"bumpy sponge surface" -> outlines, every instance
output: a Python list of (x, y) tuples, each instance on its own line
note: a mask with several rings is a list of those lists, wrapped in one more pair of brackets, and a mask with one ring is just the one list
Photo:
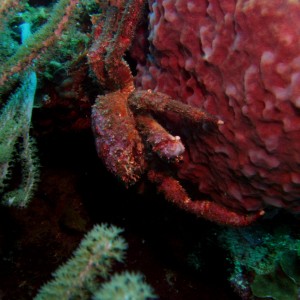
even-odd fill
[(144, 89), (150, 89), (166, 93), (178, 100), (204, 109), (220, 118), (224, 123), (217, 132), (212, 133), (203, 129), (189, 129), (182, 133), (187, 149), (184, 162), (179, 171), (180, 177), (191, 181), (198, 185), (201, 192), (208, 194), (216, 201), (237, 209), (255, 211), (267, 205), (286, 208), (293, 212), (300, 212), (300, 32), (299, 28), (300, 16), (300, 1), (262, 0), (218, 0), (201, 1), (195, 0), (150, 0), (149, 29), (150, 52), (147, 62), (138, 65), (137, 85)]

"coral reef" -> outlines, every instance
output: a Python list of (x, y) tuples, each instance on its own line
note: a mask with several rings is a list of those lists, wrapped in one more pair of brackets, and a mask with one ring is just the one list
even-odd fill
[(202, 108), (225, 122), (214, 135), (193, 130), (191, 135), (183, 128), (181, 137), (187, 149), (178, 173), (180, 177), (196, 184), (200, 192), (210, 195), (214, 201), (239, 210), (256, 211), (267, 206), (284, 208), (295, 213), (300, 212), (300, 176), (299, 136), (300, 132), (299, 103), (299, 34), (298, 27), (300, 12), (300, 4), (296, 1), (229, 1), (225, 0), (211, 1), (200, 1), (149, 0), (149, 52), (146, 62), (143, 57), (138, 67), (137, 87), (165, 93), (175, 99), (196, 107)]
[[(46, 79), (53, 82), (57, 80), (56, 76), (51, 76), (51, 68), (55, 71), (66, 68), (61, 77), (60, 85), (54, 84), (49, 95), (43, 95), (44, 102), (49, 102), (54, 107), (69, 107), (72, 121), (77, 118), (70, 126), (77, 129), (86, 128), (91, 124), (95, 136), (97, 153), (108, 169), (128, 186), (137, 183), (150, 171), (154, 170), (148, 178), (155, 184), (159, 184), (159, 190), (166, 195), (168, 200), (197, 215), (217, 223), (238, 226), (244, 226), (254, 221), (264, 213), (258, 209), (254, 214), (234, 211), (210, 198), (199, 196), (193, 201), (175, 174), (186, 150), (176, 130), (181, 125), (192, 128), (185, 133), (192, 137), (194, 130), (214, 136), (224, 122), (219, 118), (207, 113), (203, 110), (177, 101), (164, 94), (148, 90), (136, 91), (130, 68), (123, 57), (130, 46), (137, 26), (142, 15), (144, 2), (140, 0), (122, 1), (114, 3), (104, 2), (91, 2), (72, 0), (61, 0), (53, 6), (46, 23), (36, 29), (35, 33), (29, 38), (25, 45), (20, 45), (15, 54), (11, 55), (0, 69), (0, 93), (5, 96), (20, 79), (20, 73), (31, 67), (37, 70), (47, 69), (41, 76), (42, 83)], [(165, 178), (175, 178), (172, 185), (161, 184), (161, 174)], [(73, 38), (81, 21), (87, 27)], [(52, 56), (62, 54), (62, 60), (67, 59), (70, 63), (64, 63)], [(85, 87), (95, 78), (91, 91)], [(163, 123), (167, 120), (173, 120), (173, 124), (167, 126)], [(77, 109), (73, 110), (74, 104), (69, 103), (77, 99)], [(94, 103), (91, 116), (88, 108)], [(93, 31), (93, 35), (88, 34), (87, 31)], [(24, 18), (28, 18), (28, 14), (24, 13)], [(4, 24), (10, 24), (6, 18)], [(40, 17), (41, 11), (37, 10)]]
[[(55, 140), (61, 133), (74, 134), (77, 140), (82, 132), (95, 141), (96, 151), (85, 155), (99, 157), (103, 166), (123, 184), (123, 189), (136, 185), (140, 192), (156, 190), (168, 201), (186, 212), (221, 225), (248, 226), (268, 212), (265, 221), (282, 208), (296, 214), (300, 212), (299, 99), (299, 30), (289, 22), (299, 23), (300, 5), (297, 1), (239, 1), (211, 0), (199, 3), (195, 0), (149, 0), (149, 12), (145, 7), (145, 0), (104, 1), (100, 0), (61, 0), (33, 7), (31, 1), (4, 0), (0, 5), (0, 162), (0, 193), (2, 203), (24, 207), (32, 197), (39, 175), (32, 136), (48, 138), (51, 131)], [(230, 281), (243, 298), (268, 297), (276, 300), (297, 299), (299, 291), (299, 229), (280, 228), (271, 222), (270, 228), (252, 227), (245, 229), (223, 229), (219, 239), (233, 261)], [(113, 261), (122, 261), (126, 244), (118, 235), (121, 231), (116, 227), (96, 226), (85, 238), (72, 258), (54, 273), (54, 280), (42, 287), (36, 299), (105, 299), (113, 294), (117, 298), (156, 298), (140, 274), (127, 272), (113, 277), (100, 287), (99, 282), (107, 278)], [(113, 192), (118, 182), (113, 182), (107, 197), (102, 197), (105, 183), (103, 176), (91, 178), (87, 194), (98, 201), (101, 207), (94, 210), (98, 217), (105, 205), (113, 205), (112, 214), (118, 212), (122, 221), (125, 206), (139, 219), (138, 227), (147, 218), (149, 231), (153, 232), (152, 220), (162, 206), (149, 212), (129, 205), (122, 193), (115, 198)], [(58, 208), (51, 202), (47, 207), (55, 217), (45, 221), (56, 241), (62, 241), (60, 227), (69, 232), (85, 231), (86, 221), (69, 200)], [(172, 248), (164, 257), (180, 255), (199, 269), (204, 268), (200, 259), (180, 253), (180, 246)], [(202, 223), (211, 228), (217, 225), (184, 215), (197, 225), (183, 232), (192, 236), (203, 232)], [(75, 194), (59, 174), (55, 178), (63, 191), (58, 201), (64, 202)], [(175, 286), (176, 275), (166, 267), (165, 275), (168, 286)], [(41, 199), (56, 195), (57, 189), (51, 186)], [(78, 143), (67, 150), (69, 156), (78, 148), (82, 149), (87, 145)], [(57, 160), (65, 149), (57, 142), (55, 151)], [(154, 234), (158, 244), (165, 243), (158, 238), (163, 226), (158, 226)], [(35, 127), (31, 128), (32, 111), (36, 106)], [(84, 166), (80, 172), (82, 179), (87, 177)], [(78, 167), (78, 157), (69, 164)], [(156, 204), (155, 200), (163, 198), (155, 194), (151, 200)], [(160, 244), (158, 253), (164, 252)], [(146, 38), (149, 33), (149, 50)], [(47, 240), (39, 236), (39, 242)], [(45, 233), (43, 228), (36, 233)], [(33, 35), (27, 30), (31, 26)], [(149, 23), (149, 32), (145, 28)]]

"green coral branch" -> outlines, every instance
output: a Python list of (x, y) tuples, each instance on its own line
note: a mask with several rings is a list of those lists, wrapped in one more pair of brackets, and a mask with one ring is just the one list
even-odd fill
[(15, 75), (33, 65), (34, 60), (38, 59), (40, 55), (53, 45), (61, 36), (63, 30), (66, 26), (74, 11), (79, 0), (59, 0), (54, 7), (52, 13), (48, 22), (35, 33), (23, 44), (19, 46), (15, 54), (8, 59), (3, 66), (0, 67), (0, 92), (3, 93), (7, 92), (17, 77)]
[[(3, 195), (1, 201), (7, 204), (22, 207), (26, 206), (32, 196), (39, 175), (38, 168), (38, 161), (35, 154), (34, 140), (29, 136), (32, 112), (37, 84), (37, 77), (35, 72), (29, 72), (24, 75), (21, 87), (12, 95), (4, 107), (0, 116), (0, 191)], [(11, 190), (7, 190), (7, 183), (12, 175), (11, 169), (17, 159), (15, 159), (17, 147), (19, 150), (19, 158), (22, 169), (22, 180), (19, 186)], [(30, 24), (25, 23), (21, 25), (22, 37), (22, 43), (24, 44), (31, 33), (30, 28)]]
[(144, 282), (144, 278), (142, 274), (137, 273), (123, 272), (125, 273), (113, 275), (111, 279), (107, 282), (103, 284), (99, 290), (93, 295), (93, 300), (135, 300), (156, 299), (158, 297), (154, 294), (154, 290), (151, 286)]
[(18, 188), (15, 189), (4, 194), (3, 199), (3, 203), (9, 206), (26, 207), (30, 201), (36, 189), (37, 184), (39, 180), (39, 161), (36, 155), (36, 151), (35, 142), (30, 136), (28, 139), (23, 141), (23, 148), (20, 157), (21, 161), (22, 173), (22, 181)]
[(54, 279), (40, 289), (39, 294), (33, 299), (38, 300), (45, 300), (58, 299), (62, 300), (73, 299), (81, 299), (79, 300), (89, 299), (92, 293), (96, 291), (97, 287), (96, 280), (99, 276), (103, 278), (107, 278), (112, 268), (114, 262), (122, 262), (125, 256), (125, 250), (127, 249), (127, 245), (124, 239), (120, 235), (122, 229), (104, 224), (104, 225), (97, 225), (88, 233), (80, 244), (78, 248), (74, 253), (72, 258), (62, 266), (53, 274)]
[(7, 183), (12, 176), (11, 169), (15, 162), (16, 150), (18, 143), (20, 149), (19, 158), (21, 162), (22, 170), (22, 181), (19, 187), (11, 191), (6, 191), (2, 198), (2, 202), (8, 204), (22, 207), (26, 206), (34, 191), (39, 175), (38, 161), (35, 154), (36, 152), (33, 139), (29, 135), (31, 119), (31, 115), (36, 87), (37, 81), (35, 73), (31, 72), (24, 78), (22, 86), (13, 94), (3, 109), (0, 118), (0, 191), (3, 192), (7, 186)]

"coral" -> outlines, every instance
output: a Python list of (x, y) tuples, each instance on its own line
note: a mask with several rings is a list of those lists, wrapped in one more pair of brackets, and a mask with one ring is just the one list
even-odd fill
[(292, 281), (288, 276), (282, 275), (280, 274), (280, 270), (276, 270), (266, 275), (256, 275), (254, 281), (251, 286), (251, 290), (256, 297), (273, 299), (276, 300), (298, 300), (298, 292), (299, 286)]
[(41, 299), (82, 299), (87, 299), (91, 293), (97, 289), (97, 285), (96, 278), (99, 276), (105, 278), (107, 278), (114, 262), (122, 262), (124, 258), (127, 245), (124, 239), (119, 234), (123, 231), (119, 228), (114, 226), (110, 226), (103, 224), (105, 225), (95, 225), (93, 229), (88, 233), (82, 241), (71, 259), (57, 270), (53, 273), (54, 279), (42, 287), (35, 298), (36, 300)]
[(24, 1), (8, 0), (3, 0), (0, 7), (0, 15), (3, 16), (3, 15), (11, 10), (16, 8), (22, 5)]
[(79, 0), (60, 0), (55, 6), (48, 22), (36, 32), (26, 41), (26, 45), (20, 45), (17, 50), (0, 68), (0, 90), (2, 94), (8, 91), (12, 84), (13, 80), (16, 80), (16, 75), (34, 64), (32, 63), (37, 60), (47, 49), (53, 46), (55, 42), (59, 39), (69, 20)]
[(113, 275), (110, 281), (103, 284), (101, 288), (93, 295), (93, 300), (112, 300), (110, 299), (119, 300), (125, 299), (132, 300), (155, 299), (157, 298), (153, 291), (152, 287), (145, 283), (142, 275), (138, 273), (134, 273), (124, 272), (125, 273)]
[(284, 227), (280, 225), (275, 226), (271, 229), (266, 226), (259, 226), (237, 229), (223, 229), (218, 237), (221, 244), (229, 253), (229, 259), (232, 264), (232, 272), (229, 280), (243, 299), (250, 299), (250, 295), (252, 294), (258, 297), (267, 297), (278, 300), (291, 299), (297, 300), (300, 281), (299, 271), (300, 263), (300, 241), (297, 232), (292, 232), (288, 226)]
[(257, 274), (251, 284), (251, 289), (254, 296), (265, 298), (267, 297), (276, 300), (286, 300), (299, 299), (300, 275), (299, 269), (300, 267), (300, 256), (299, 254), (300, 244), (298, 241), (297, 247), (297, 251), (295, 250), (288, 251), (283, 252), (277, 263), (274, 267), (274, 269), (267, 273), (263, 274)]
[[(36, 152), (33, 139), (29, 135), (29, 131), (31, 119), (31, 113), (36, 85), (36, 78), (35, 73), (31, 73), (24, 81), (22, 87), (16, 91), (4, 108), (1, 113), (0, 120), (1, 129), (0, 130), (0, 187), (2, 194), (1, 201), (9, 205), (14, 205), (22, 207), (26, 206), (33, 193), (39, 175), (38, 168), (38, 162), (35, 153)], [(12, 177), (12, 171), (13, 165), (18, 161), (22, 166), (22, 181), (18, 187), (11, 189), (9, 182)], [(19, 147), (19, 156), (16, 160), (16, 151)]]
[(70, 260), (53, 273), (54, 279), (42, 287), (35, 298), (35, 300), (68, 299), (81, 299), (79, 300), (90, 299), (94, 295), (93, 299), (141, 299), (155, 298), (152, 288), (143, 281), (143, 277), (139, 274), (133, 274), (126, 272), (124, 274), (112, 276), (108, 282), (102, 284), (99, 289), (99, 278), (105, 279), (109, 278), (109, 275), (115, 262), (123, 262), (127, 245), (125, 241), (119, 234), (123, 231), (119, 228), (111, 225), (101, 224), (103, 225), (95, 225), (91, 231), (86, 235)]
[[(56, 73), (58, 68), (65, 69), (79, 58), (78, 51), (82, 45), (87, 43), (87, 37), (80, 31), (76, 32), (74, 27), (68, 34), (63, 36), (63, 32), (67, 25), (74, 25), (81, 11), (83, 18), (86, 14), (84, 0), (80, 7), (82, 11), (78, 10), (75, 14), (76, 2), (63, 0), (55, 4), (52, 10), (43, 7), (33, 8), (21, 0), (18, 5), (13, 1), (7, 1), (0, 4), (1, 23), (1, 37), (3, 41), (0, 48), (0, 59), (1, 63), (0, 72), (1, 82), (0, 87), (1, 105), (2, 109), (0, 119), (1, 126), (0, 133), (0, 189), (2, 203), (22, 207), (26, 206), (32, 196), (39, 178), (38, 163), (34, 140), (29, 134), (31, 122), (31, 116), (34, 105), (35, 95), (37, 87), (37, 74), (39, 74), (39, 83), (45, 82), (50, 66), (56, 65)], [(61, 61), (68, 57), (68, 63), (56, 63), (49, 58), (59, 53), (56, 60)], [(16, 33), (16, 26), (21, 32), (21, 38)], [(20, 180), (19, 169), (22, 169), (22, 177)], [(35, 32), (31, 34), (32, 25)], [(22, 40), (21, 45), (16, 41)], [(17, 9), (22, 12), (16, 13)], [(48, 22), (44, 23), (47, 17)], [(42, 68), (46, 71), (41, 72)]]
[(208, 194), (215, 201), (233, 209), (244, 211), (256, 211), (268, 206), (284, 208), (294, 213), (300, 212), (300, 158), (298, 150), (300, 146), (299, 89), (299, 51), (300, 47), (298, 26), (300, 13), (300, 4), (296, 1), (205, 1), (149, 0), (149, 51), (146, 64), (143, 57), (138, 67), (137, 87), (167, 94), (174, 99), (205, 110), (225, 122), (215, 134), (207, 134), (191, 128), (192, 134), (186, 132), (186, 128), (182, 129), (181, 137), (186, 149), (183, 162), (179, 167), (178, 176), (195, 184), (201, 193)]
[[(29, 133), (33, 105), (37, 84), (37, 78), (36, 73), (31, 71), (26, 73), (21, 86), (10, 98), (3, 109), (0, 116), (0, 183), (1, 201), (7, 204), (22, 207), (27, 205), (34, 191), (39, 174), (38, 169), (38, 163), (35, 154), (34, 142)], [(12, 176), (12, 172), (13, 164), (19, 161), (22, 171), (22, 179), (20, 184), (16, 186), (14, 182), (9, 187), (9, 182)], [(21, 25), (22, 39), (22, 43), (26, 44), (27, 38), (31, 35), (30, 26), (27, 22)], [(19, 153), (18, 159), (15, 158), (15, 152), (16, 148)]]

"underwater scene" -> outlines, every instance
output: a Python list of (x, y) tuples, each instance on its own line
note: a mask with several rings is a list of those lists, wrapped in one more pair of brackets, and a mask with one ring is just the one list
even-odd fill
[(216, 300), (300, 300), (300, 30), (300, 2), (285, 0), (264, 1), (207, 0), (0, 0), (0, 300), (62, 300), (66, 299), (117, 300)]

